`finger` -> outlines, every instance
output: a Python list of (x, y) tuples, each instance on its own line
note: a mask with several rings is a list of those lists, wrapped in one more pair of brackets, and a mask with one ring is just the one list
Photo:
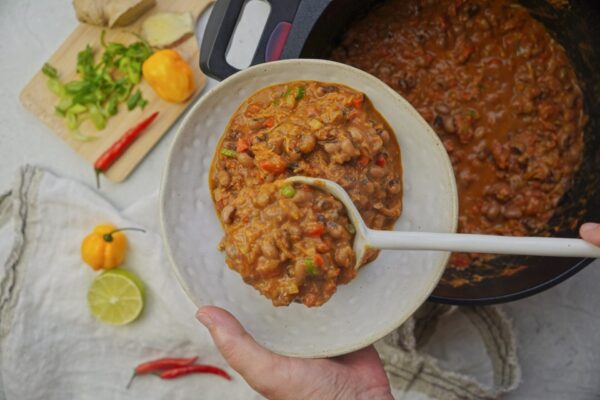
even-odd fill
[(597, 246), (600, 246), (600, 224), (594, 223), (586, 223), (581, 226), (580, 230), (580, 234), (583, 239)]
[(230, 366), (243, 376), (245, 380), (259, 392), (264, 393), (271, 390), (270, 383), (277, 384), (277, 375), (284, 374), (287, 367), (287, 361), (286, 357), (274, 354), (261, 346), (249, 335), (234, 316), (228, 312), (220, 308), (212, 306), (203, 306), (197, 313), (197, 319), (208, 328), (215, 344)]

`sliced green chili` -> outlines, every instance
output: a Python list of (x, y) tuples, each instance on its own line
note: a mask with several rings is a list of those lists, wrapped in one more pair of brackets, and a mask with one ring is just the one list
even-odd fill
[(222, 155), (231, 158), (236, 158), (237, 156), (237, 152), (233, 150), (225, 148), (222, 148), (220, 152)]

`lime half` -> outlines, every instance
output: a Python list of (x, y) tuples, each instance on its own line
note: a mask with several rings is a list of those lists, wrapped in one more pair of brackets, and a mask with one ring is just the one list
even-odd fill
[(88, 304), (93, 315), (103, 322), (113, 325), (124, 325), (133, 321), (139, 316), (144, 306), (144, 302), (143, 298), (144, 290), (141, 280), (134, 274), (128, 271), (116, 268), (104, 272), (95, 278), (88, 292)]

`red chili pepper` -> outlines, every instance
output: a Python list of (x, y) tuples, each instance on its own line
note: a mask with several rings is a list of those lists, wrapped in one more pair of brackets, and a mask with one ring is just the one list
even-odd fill
[(217, 375), (222, 377), (228, 380), (232, 380), (231, 376), (227, 372), (220, 368), (214, 366), (208, 365), (190, 365), (188, 366), (175, 368), (164, 371), (160, 374), (160, 378), (165, 379), (173, 379), (193, 373), (205, 373)]
[(133, 374), (126, 387), (128, 388), (135, 377), (135, 376), (147, 374), (165, 370), (169, 370), (174, 368), (178, 368), (188, 366), (194, 363), (199, 357), (193, 357), (191, 358), (163, 358), (150, 361), (141, 364), (136, 367)]
[(193, 357), (191, 358), (163, 358), (151, 361), (138, 365), (135, 369), (135, 374), (140, 375), (150, 373), (159, 370), (169, 369), (186, 366), (193, 364), (199, 357)]
[(383, 155), (379, 155), (375, 162), (378, 166), (382, 167), (384, 166), (386, 161)]
[(95, 163), (94, 166), (96, 174), (97, 185), (99, 188), (99, 175), (109, 169), (113, 164), (155, 119), (159, 112), (157, 111), (133, 127), (128, 130), (99, 157)]
[(239, 154), (240, 153), (244, 152), (249, 149), (249, 144), (247, 140), (243, 138), (239, 138), (236, 144), (236, 150)]

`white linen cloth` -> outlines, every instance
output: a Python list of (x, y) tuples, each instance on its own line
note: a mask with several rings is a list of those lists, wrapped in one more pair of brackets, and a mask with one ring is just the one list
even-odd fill
[[(180, 289), (163, 254), (161, 239), (158, 233), (156, 199), (147, 199), (120, 213), (91, 189), (72, 181), (58, 178), (48, 172), (29, 167), (23, 169), (13, 188), (10, 202), (2, 207), (11, 207), (12, 221), (3, 223), (0, 232), (0, 263), (13, 251), (20, 253), (16, 264), (0, 271), (0, 293), (1, 387), (7, 400), (129, 399), (261, 399), (225, 362), (215, 348), (206, 330), (194, 317), (196, 309)], [(144, 282), (146, 289), (145, 310), (137, 321), (123, 327), (113, 327), (96, 320), (89, 312), (86, 297), (89, 286), (97, 274), (80, 259), (81, 240), (99, 223), (111, 223), (120, 227), (132, 226), (147, 229), (146, 233), (128, 232), (129, 250), (123, 267), (137, 274)], [(126, 386), (134, 367), (139, 363), (164, 356), (183, 357), (199, 356), (198, 362), (213, 364), (226, 368), (234, 377), (231, 382), (212, 375), (196, 375), (166, 382), (154, 376), (137, 377), (127, 391)], [(23, 227), (23, 237), (18, 236)]]
[[(161, 240), (159, 236), (157, 195), (142, 200), (122, 212), (116, 210), (95, 191), (79, 183), (61, 178), (39, 168), (24, 167), (19, 172), (11, 192), (0, 196), (0, 400), (127, 399), (255, 399), (261, 398), (227, 365), (214, 346), (207, 332), (194, 317), (196, 309), (180, 288), (163, 253)], [(495, 307), (463, 309), (440, 305), (425, 305), (412, 319), (377, 344), (397, 399), (472, 399), (495, 398), (519, 385), (520, 375), (512, 327), (502, 312)], [(144, 281), (146, 288), (145, 310), (138, 320), (126, 326), (114, 327), (98, 322), (89, 312), (86, 299), (88, 287), (97, 274), (81, 261), (80, 245), (83, 238), (99, 223), (111, 223), (120, 227), (137, 227), (146, 229), (146, 233), (128, 232), (129, 250), (123, 267), (136, 273)], [(126, 386), (134, 367), (141, 362), (166, 356), (186, 357), (198, 356), (201, 363), (215, 364), (227, 369), (234, 379), (230, 382), (212, 375), (196, 375), (166, 382), (154, 376), (137, 377), (128, 391)]]

